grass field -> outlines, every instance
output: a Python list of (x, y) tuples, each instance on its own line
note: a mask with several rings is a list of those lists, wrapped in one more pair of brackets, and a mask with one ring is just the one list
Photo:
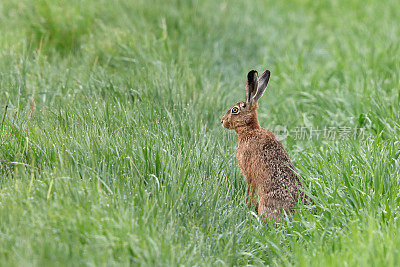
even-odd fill
[[(396, 266), (400, 265), (400, 93), (400, 1), (335, 0), (331, 1), (223, 1), (73, 0), (0, 1), (0, 266), (48, 265), (85, 266), (124, 265), (231, 265)], [(251, 69), (262, 71), (268, 68), (272, 73), (270, 84), (259, 104), (259, 118), (262, 126), (269, 129), (287, 129), (288, 137), (282, 141), (302, 177), (305, 186), (315, 203), (311, 210), (304, 207), (278, 225), (264, 224), (245, 204), (246, 183), (238, 171), (235, 156), (236, 134), (221, 127), (220, 118), (233, 103), (244, 98), (245, 75)]]

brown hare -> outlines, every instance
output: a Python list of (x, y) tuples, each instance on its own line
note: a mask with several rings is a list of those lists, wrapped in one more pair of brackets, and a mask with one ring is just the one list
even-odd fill
[(225, 128), (235, 130), (238, 135), (238, 143), (237, 154), (238, 164), (248, 183), (247, 196), (247, 201), (251, 200), (256, 206), (256, 210), (261, 217), (269, 220), (280, 221), (281, 216), (283, 211), (289, 212), (294, 210), (296, 203), (300, 200), (305, 203), (307, 196), (300, 190), (303, 188), (296, 170), (282, 144), (277, 140), (272, 132), (262, 128), (259, 124), (257, 116), (257, 102), (263, 94), (267, 86), (270, 76), (270, 71), (266, 70), (259, 79), (257, 71), (253, 70), (247, 74), (246, 97), (245, 101), (238, 102), (226, 112), (221, 121)]

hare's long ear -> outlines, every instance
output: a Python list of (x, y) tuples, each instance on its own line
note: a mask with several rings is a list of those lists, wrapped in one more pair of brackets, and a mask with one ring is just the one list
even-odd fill
[(258, 86), (257, 91), (252, 99), (252, 102), (257, 102), (261, 97), (265, 91), (266, 88), (270, 78), (270, 71), (268, 70), (266, 70), (261, 76), (258, 80)]
[(258, 75), (257, 71), (253, 70), (252, 70), (247, 74), (246, 93), (246, 102), (249, 103), (256, 93), (258, 85)]

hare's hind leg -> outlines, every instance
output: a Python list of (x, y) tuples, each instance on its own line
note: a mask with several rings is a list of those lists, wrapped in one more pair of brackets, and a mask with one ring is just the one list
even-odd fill
[(279, 222), (281, 218), (282, 214), (282, 210), (283, 209), (279, 208), (279, 205), (275, 205), (272, 203), (268, 203), (268, 201), (264, 201), (264, 200), (260, 198), (259, 203), (259, 210), (258, 215), (264, 220)]

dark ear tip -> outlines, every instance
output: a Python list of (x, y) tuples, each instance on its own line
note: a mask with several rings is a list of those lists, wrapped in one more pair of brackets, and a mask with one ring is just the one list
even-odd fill
[(270, 75), (271, 74), (270, 70), (265, 70), (263, 74), (263, 75), (266, 74)]
[(252, 71), (249, 71), (247, 75), (249, 78), (254, 76), (254, 74), (258, 74), (259, 73), (255, 70), (250, 70)]

